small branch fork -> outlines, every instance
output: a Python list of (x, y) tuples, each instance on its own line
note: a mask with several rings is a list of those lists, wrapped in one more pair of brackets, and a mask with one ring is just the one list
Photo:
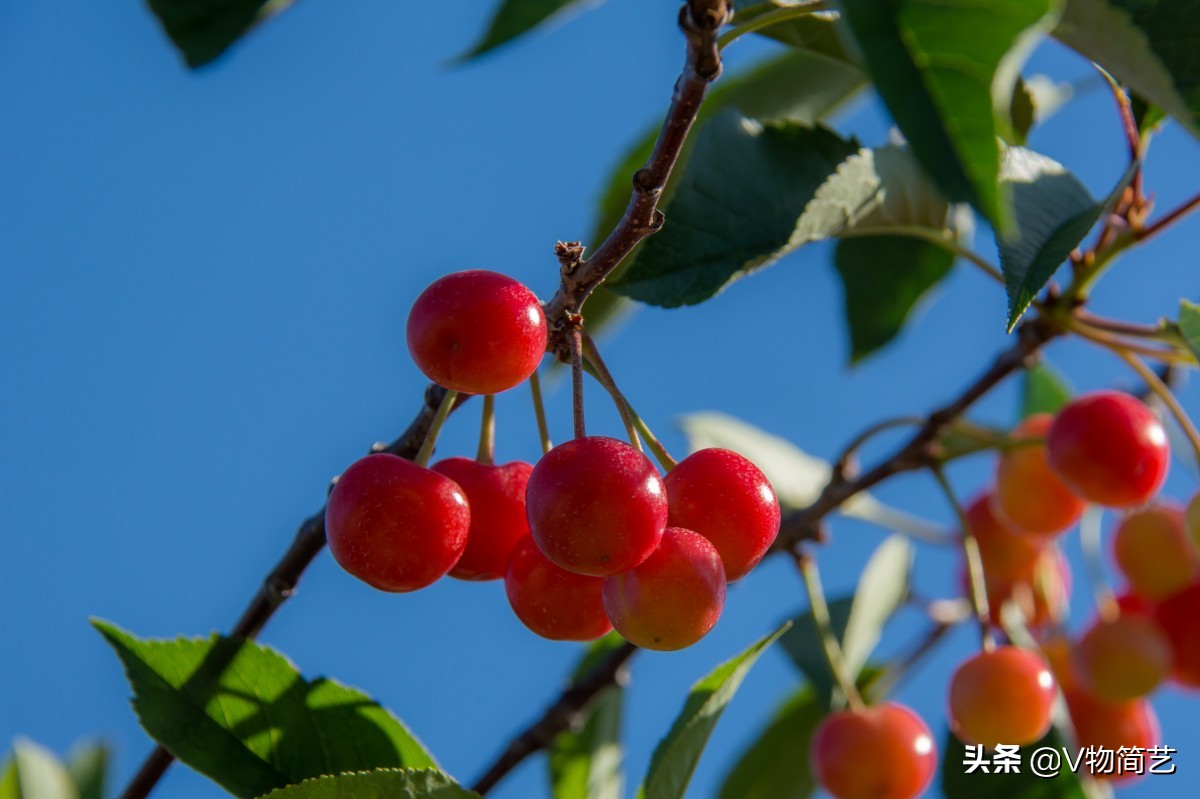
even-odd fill
[[(662, 228), (664, 217), (657, 205), (709, 86), (721, 73), (721, 58), (717, 43), (718, 30), (733, 17), (732, 0), (689, 0), (680, 8), (679, 23), (687, 42), (686, 61), (653, 151), (646, 165), (634, 175), (632, 198), (621, 221), (589, 259), (583, 259), (583, 248), (578, 242), (556, 247), (561, 266), (561, 286), (544, 307), (550, 330), (549, 353), (569, 357), (570, 318), (578, 316), (587, 297), (644, 238)], [(325, 546), (324, 507), (303, 522), (290, 546), (264, 581), (229, 634), (233, 637), (255, 638), (278, 609), (292, 596), (303, 573)], [(484, 791), (566, 727), (579, 709), (617, 675), (615, 668), (605, 679), (589, 677), (565, 693), (540, 722), (538, 729), (526, 732), (488, 772), (480, 782)], [(387, 447), (373, 447), (371, 452), (388, 452), (411, 460), (416, 457), (445, 396), (445, 389), (432, 385), (426, 388), (424, 403), (407, 430)], [(161, 746), (155, 748), (122, 793), (122, 799), (142, 799), (149, 795), (175, 758)], [(578, 701), (571, 713), (562, 711)], [(456, 409), (467, 397), (460, 397)]]

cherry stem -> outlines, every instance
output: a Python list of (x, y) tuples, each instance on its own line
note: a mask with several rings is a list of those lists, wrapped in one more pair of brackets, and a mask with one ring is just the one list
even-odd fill
[(542, 394), (539, 375), (536, 371), (531, 374), (529, 381), (537, 426), (543, 455), (549, 452), (554, 447), (549, 432)]
[(1195, 364), (1195, 360), (1174, 350), (1147, 346), (1140, 343), (1128, 340), (1105, 330), (1094, 327), (1083, 321), (1069, 315), (1061, 315), (1058, 319), (1064, 328), (1084, 339), (1114, 351), (1125, 351), (1134, 353), (1166, 363)]
[(662, 468), (669, 472), (679, 464), (669, 453), (658, 438), (654, 434), (646, 423), (631, 406), (627, 406), (637, 428)]
[(576, 323), (572, 328), (569, 338), (571, 359), (573, 410), (574, 438), (586, 438), (586, 430), (584, 409), (583, 382), (582, 328)]
[(1138, 357), (1126, 349), (1113, 347), (1112, 351), (1142, 377), (1150, 391), (1157, 395), (1176, 420), (1191, 444), (1198, 462), (1200, 462), (1200, 432), (1180, 404), (1169, 386)]
[(623, 423), (630, 443), (640, 451), (643, 449), (633, 417), (631, 406), (617, 385), (615, 380), (603, 359), (594, 341), (586, 331), (581, 330), (581, 339), (583, 356), (591, 367), (592, 372), (596, 379), (611, 397)]
[(494, 395), (487, 395), (483, 397), (480, 433), (476, 459), (479, 463), (487, 465), (494, 465), (495, 437)]
[(1104, 575), (1102, 540), (1102, 526), (1103, 512), (1098, 506), (1089, 506), (1082, 517), (1080, 524), (1080, 543), (1087, 576), (1099, 616), (1106, 621), (1112, 621), (1119, 613), (1119, 609), (1112, 589)]
[(1136, 235), (1139, 242), (1143, 242), (1159, 233), (1189, 213), (1200, 207), (1200, 192), (1140, 231)]
[(845, 697), (850, 708), (855, 711), (864, 710), (866, 706), (851, 675), (841, 646), (833, 630), (830, 614), (815, 559), (810, 553), (798, 552), (795, 556), (795, 562), (802, 575), (810, 602), (811, 613), (818, 630), (826, 660), (838, 686)]
[(992, 633), (990, 621), (990, 612), (982, 560), (978, 544), (963, 508), (959, 502), (942, 468), (935, 464), (930, 469), (956, 515), (960, 529), (961, 540), (970, 584), (970, 597), (972, 608), (980, 626), (981, 644), (984, 651), (991, 651), (995, 649), (995, 643)]
[(426, 467), (433, 453), (440, 431), (454, 406), (459, 392), (452, 390), (447, 390), (437, 410), (420, 448), (413, 461), (417, 466)]

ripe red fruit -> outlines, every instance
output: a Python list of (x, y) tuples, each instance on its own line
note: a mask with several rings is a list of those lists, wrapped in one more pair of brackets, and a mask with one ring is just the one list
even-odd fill
[[(1029, 533), (1053, 535), (1063, 532), (1078, 520), (1086, 504), (1062, 482), (1050, 466), (1045, 444), (1017, 446), (1001, 454), (998, 459), (993, 502), (996, 515), (1010, 526)], [(1012, 431), (1012, 439), (1019, 440), (1044, 437), (1055, 419), (1049, 414), (1036, 414), (1027, 418)]]
[(1143, 403), (1130, 395), (1114, 391), (1102, 391), (1079, 396), (1060, 411), (1048, 433), (1047, 442), (1050, 463), (1064, 482), (1079, 495), (1092, 502), (1113, 507), (1135, 507), (1146, 503), (1155, 495), (1165, 479), (1169, 463), (1169, 447), (1164, 428), (1151, 410)]
[(977, 544), (989, 588), (1029, 579), (1045, 546), (1045, 541), (1039, 537), (1024, 535), (1015, 528), (1007, 526), (996, 517), (991, 494), (978, 495), (967, 507), (965, 513), (968, 524)]
[(1155, 619), (1169, 640), (1172, 651), (1172, 678), (1182, 685), (1200, 689), (1200, 581), (1157, 604), (1155, 611)]
[(613, 628), (605, 614), (601, 595), (603, 579), (573, 573), (556, 566), (543, 555), (531, 538), (525, 537), (514, 548), (505, 576), (505, 590), (512, 609), (525, 626), (542, 637), (555, 640), (587, 641), (604, 635)]
[(1111, 702), (1126, 701), (1148, 695), (1167, 677), (1172, 665), (1171, 647), (1163, 631), (1152, 618), (1134, 613), (1117, 617), (1109, 621), (1099, 620), (1083, 635), (1073, 651), (1075, 671), (1083, 685), (1097, 698)]
[(1154, 504), (1128, 514), (1119, 525), (1113, 537), (1113, 553), (1117, 566), (1125, 576), (1133, 592), (1150, 600), (1161, 599), (1176, 593), (1191, 584), (1200, 570), (1200, 558), (1188, 538), (1183, 511), (1175, 505)]
[[(1144, 751), (1162, 743), (1157, 718), (1149, 702), (1144, 699), (1115, 703), (1102, 701), (1081, 690), (1064, 691), (1067, 706), (1076, 735), (1076, 740), (1080, 748), (1092, 747), (1117, 751), (1124, 748)], [(1093, 777), (1113, 782), (1122, 782), (1135, 778), (1136, 774), (1130, 772), (1119, 774), (1094, 773)]]
[(325, 517), (326, 538), (332, 555), (346, 571), (380, 590), (404, 593), (426, 587), (448, 572), (456, 563), (466, 546), (471, 514), (464, 491), (450, 479), (391, 454), (379, 453), (360, 458), (341, 475), (328, 498)]
[(712, 543), (697, 533), (679, 528), (667, 528), (654, 552), (642, 563), (630, 570), (604, 579), (603, 596), (604, 608), (615, 629), (629, 641), (644, 648), (661, 651), (678, 650), (695, 644), (714, 627), (722, 612), (726, 590), (726, 581), (720, 555)]
[(922, 794), (931, 780), (937, 765), (937, 754), (929, 728), (915, 712), (900, 704), (888, 702), (860, 710), (849, 710), (832, 713), (824, 718), (815, 730), (810, 748), (810, 764), (818, 783), (836, 799), (912, 799)]
[(549, 559), (568, 571), (595, 576), (607, 576), (629, 570), (647, 558), (658, 544), (667, 520), (667, 500), (663, 482), (653, 464), (638, 450), (614, 438), (587, 437), (570, 440), (552, 449), (535, 466), (528, 482), (526, 499), (528, 520), (534, 540)]
[(727, 580), (731, 582), (747, 574), (763, 557), (779, 532), (781, 515), (779, 503), (767, 478), (750, 460), (730, 450), (711, 448), (698, 451), (684, 459), (668, 473), (665, 479), (669, 511), (668, 525), (695, 531), (709, 540), (720, 554)]
[(504, 275), (484, 270), (468, 270), (444, 276), (427, 287), (412, 306), (407, 323), (407, 341), (410, 352), (419, 369), (432, 381), (449, 389), (474, 394), (494, 394), (519, 385), (535, 371), (547, 347), (547, 326), (543, 311), (535, 295), (521, 283)]
[(999, 744), (1025, 745), (1039, 740), (1050, 728), (1052, 707), (1056, 694), (1056, 684), (1049, 666), (1042, 658), (1032, 652), (1009, 645), (975, 655), (959, 666), (951, 680), (949, 695), (949, 723), (956, 736), (964, 742), (994, 747)]
[(453, 457), (436, 463), (430, 469), (450, 478), (462, 488), (471, 509), (471, 520), (465, 551), (449, 573), (451, 577), (467, 580), (490, 580), (503, 578), (512, 551), (517, 542), (530, 533), (525, 511), (525, 490), (532, 468), (529, 463), (517, 462), (500, 465), (483, 464), (469, 458)]

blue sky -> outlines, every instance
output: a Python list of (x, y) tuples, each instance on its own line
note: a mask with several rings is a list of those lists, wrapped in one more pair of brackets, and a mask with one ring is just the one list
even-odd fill
[[(2, 456), (8, 546), (0, 564), (0, 600), (7, 609), (0, 672), (0, 741), (24, 733), (60, 751), (82, 736), (100, 735), (115, 746), (121, 783), (150, 747), (127, 703), (128, 690), (114, 656), (86, 622), (94, 614), (147, 636), (204, 634), (230, 625), (304, 517), (321, 506), (326, 482), (368, 446), (404, 428), (425, 384), (406, 354), (402, 330), (408, 306), (426, 283), (451, 270), (484, 267), (512, 274), (545, 296), (555, 288), (554, 241), (588, 236), (596, 197), (626, 145), (664, 111), (683, 54), (670, 3), (617, 0), (465, 68), (446, 65), (480, 31), (490, 3), (304, 2), (261, 30), (224, 60), (199, 74), (185, 71), (141, 3), (110, 5), (77, 1), (0, 6), (0, 96), (4, 102), (0, 320)], [(696, 309), (642, 311), (605, 343), (606, 358), (629, 397), (675, 452), (684, 446), (672, 420), (692, 410), (723, 410), (829, 457), (860, 428), (884, 416), (924, 411), (962, 387), (1005, 342), (1003, 292), (966, 266), (955, 271), (896, 343), (857, 368), (848, 369), (840, 290), (825, 245), (814, 245)], [(467, 782), (557, 689), (579, 649), (537, 639), (512, 618), (499, 584), (442, 583), (415, 595), (386, 596), (353, 581), (324, 554), (263, 636), (311, 676), (330, 675), (372, 694), (408, 722), (450, 772)], [(802, 585), (786, 563), (770, 562), (730, 593), (726, 614), (712, 635), (689, 651), (639, 659), (627, 713), (628, 767), (636, 781), (692, 682), (802, 605)], [(1180, 295), (1195, 297), (1195, 223), (1187, 222), (1121, 263), (1095, 293), (1096, 310), (1144, 322), (1174, 312)], [(1123, 145), (1108, 96), (1095, 91), (1037, 129), (1030, 145), (1060, 160), (1100, 196), (1123, 172)], [(778, 652), (765, 655), (722, 721), (695, 778), (693, 795), (708, 796), (734, 756), (797, 681)], [(1145, 779), (1128, 797), (1191, 796), (1200, 784), (1194, 697), (1167, 690), (1157, 701), (1166, 743), (1179, 749), (1180, 775)], [(1146, 181), (1164, 209), (1195, 192), (1200, 148), (1170, 127), (1154, 145)], [(964, 629), (899, 694), (940, 730), (948, 674), (976, 643)], [(839, 520), (821, 560), (830, 594), (847, 591), (882, 531)], [(1111, 355), (1060, 342), (1049, 355), (1080, 389), (1133, 382)], [(524, 390), (499, 400), (498, 457), (532, 459), (538, 445)], [(927, 478), (913, 475), (881, 487), (880, 498), (944, 524), (950, 514)], [(918, 590), (931, 597), (956, 590), (954, 555), (925, 547), (918, 552)], [(1083, 60), (1052, 45), (1035, 54), (1030, 70), (1070, 80), (1089, 76)], [(865, 100), (838, 121), (868, 144), (885, 140), (888, 122)], [(534, 759), (492, 795), (514, 799), (542, 792), (544, 763)], [(176, 767), (160, 787), (162, 797), (213, 796), (210, 782)], [(473, 409), (450, 422), (442, 453), (472, 453), (477, 417)], [(1008, 384), (979, 406), (979, 419), (1004, 423), (1015, 413), (1015, 384)], [(569, 396), (560, 382), (548, 396), (555, 435), (569, 435)], [(964, 496), (987, 481), (992, 464), (978, 459), (952, 474)], [(922, 626), (904, 615), (888, 630), (882, 652), (898, 651)], [(1076, 541), (1067, 543), (1077, 577), (1074, 624), (1090, 616)], [(589, 430), (618, 434), (618, 420), (596, 394)], [(1181, 499), (1195, 491), (1195, 477), (1176, 464), (1166, 491)], [(742, 42), (729, 49), (731, 70), (752, 62), (767, 46)], [(1200, 404), (1194, 387), (1181, 395), (1193, 415)], [(975, 243), (990, 258), (995, 250), (984, 230)]]

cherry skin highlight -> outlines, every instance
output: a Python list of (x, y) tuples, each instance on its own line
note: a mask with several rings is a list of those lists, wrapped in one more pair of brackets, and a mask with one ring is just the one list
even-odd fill
[[(1150, 703), (1144, 699), (1115, 703), (1102, 701), (1081, 690), (1063, 692), (1076, 735), (1077, 742), (1081, 748), (1094, 747), (1116, 751), (1124, 747), (1144, 750), (1161, 744), (1161, 737), (1157, 718)], [(1135, 779), (1138, 775), (1132, 773), (1116, 774), (1095, 773), (1096, 778), (1112, 782), (1123, 782)]]
[(1200, 572), (1200, 558), (1188, 537), (1183, 510), (1173, 505), (1165, 504), (1153, 504), (1129, 514), (1119, 524), (1113, 538), (1113, 554), (1116, 564), (1127, 580), (1131, 591), (1150, 600), (1162, 599), (1178, 592), (1192, 583)]
[(543, 637), (554, 640), (586, 641), (601, 637), (612, 629), (604, 610), (601, 593), (603, 580), (566, 571), (549, 561), (541, 552), (531, 538), (526, 537), (515, 545), (505, 576), (505, 589), (510, 605), (520, 621), (532, 631)]
[(1148, 695), (1168, 676), (1172, 665), (1172, 650), (1166, 635), (1152, 618), (1135, 613), (1119, 616), (1109, 621), (1099, 620), (1082, 636), (1073, 651), (1075, 671), (1084, 687), (1098, 699), (1111, 702), (1122, 702)]
[(720, 553), (727, 580), (731, 582), (744, 576), (762, 559), (778, 534), (781, 516), (780, 507), (774, 491), (763, 473), (748, 459), (730, 450), (711, 448), (697, 451), (680, 462), (665, 478), (669, 512), (667, 524), (696, 532), (708, 539)]
[(414, 362), (430, 380), (449, 389), (472, 394), (494, 394), (510, 389), (527, 379), (538, 367), (547, 345), (547, 326), (543, 311), (535, 295), (521, 283), (504, 275), (484, 270), (468, 270), (447, 275), (435, 281), (418, 297), (409, 314), (407, 325), (407, 343)]
[(1039, 740), (1050, 727), (1056, 684), (1049, 665), (1038, 655), (1014, 646), (1003, 646), (989, 652), (981, 652), (960, 665), (951, 680), (949, 695), (949, 723), (956, 736), (964, 742), (994, 747), (999, 744), (1025, 745)]
[(837, 799), (912, 799), (921, 795), (930, 783), (937, 766), (937, 753), (929, 728), (915, 712), (899, 703), (887, 702), (860, 710), (839, 711), (825, 717), (814, 732), (810, 748), (810, 764), (817, 781), (826, 791)]
[(456, 564), (466, 547), (471, 515), (466, 495), (453, 480), (389, 453), (370, 454), (351, 465), (338, 479), (328, 499), (325, 517), (326, 538), (333, 557), (346, 571), (378, 589), (391, 592), (407, 592), (426, 587), (444, 575)]
[(1083, 395), (1073, 400), (1059, 412), (1047, 435), (1047, 445), (1050, 464), (1067, 486), (1086, 500), (1111, 507), (1135, 507), (1145, 504), (1157, 493), (1165, 478), (1169, 463), (1169, 447), (1164, 428), (1151, 410), (1139, 400), (1127, 394), (1114, 391), (1101, 391)]
[(1159, 603), (1155, 608), (1154, 617), (1170, 643), (1172, 651), (1172, 678), (1181, 685), (1193, 688), (1200, 688), (1200, 595), (1200, 581)]
[(672, 651), (688, 647), (700, 640), (715, 626), (721, 614), (725, 600), (726, 582), (720, 555), (712, 543), (697, 533), (680, 528), (667, 528), (654, 552), (634, 569), (604, 578), (603, 597), (604, 608), (615, 629), (627, 640), (643, 648), (660, 651)]
[(667, 521), (667, 502), (664, 484), (653, 464), (639, 451), (620, 440), (604, 437), (587, 437), (570, 440), (552, 449), (535, 465), (527, 486), (527, 514), (533, 538), (544, 554), (553, 562), (567, 570), (591, 576), (608, 576), (629, 570), (648, 558), (658, 544)]
[(533, 467), (528, 463), (514, 462), (498, 466), (480, 463), (470, 458), (454, 457), (436, 463), (430, 469), (453, 480), (462, 488), (471, 509), (471, 520), (465, 551), (449, 573), (451, 577), (466, 580), (490, 580), (503, 578), (512, 551), (517, 542), (530, 534), (525, 509), (525, 489)]
[[(994, 510), (999, 519), (1024, 532), (1050, 536), (1059, 534), (1073, 525), (1083, 513), (1085, 502), (1068, 488), (1051, 468), (1045, 444), (1017, 446), (999, 455), (993, 497)], [(1012, 432), (1012, 439), (1017, 440), (1045, 437), (1055, 418), (1049, 414), (1035, 414), (1022, 421)]]

